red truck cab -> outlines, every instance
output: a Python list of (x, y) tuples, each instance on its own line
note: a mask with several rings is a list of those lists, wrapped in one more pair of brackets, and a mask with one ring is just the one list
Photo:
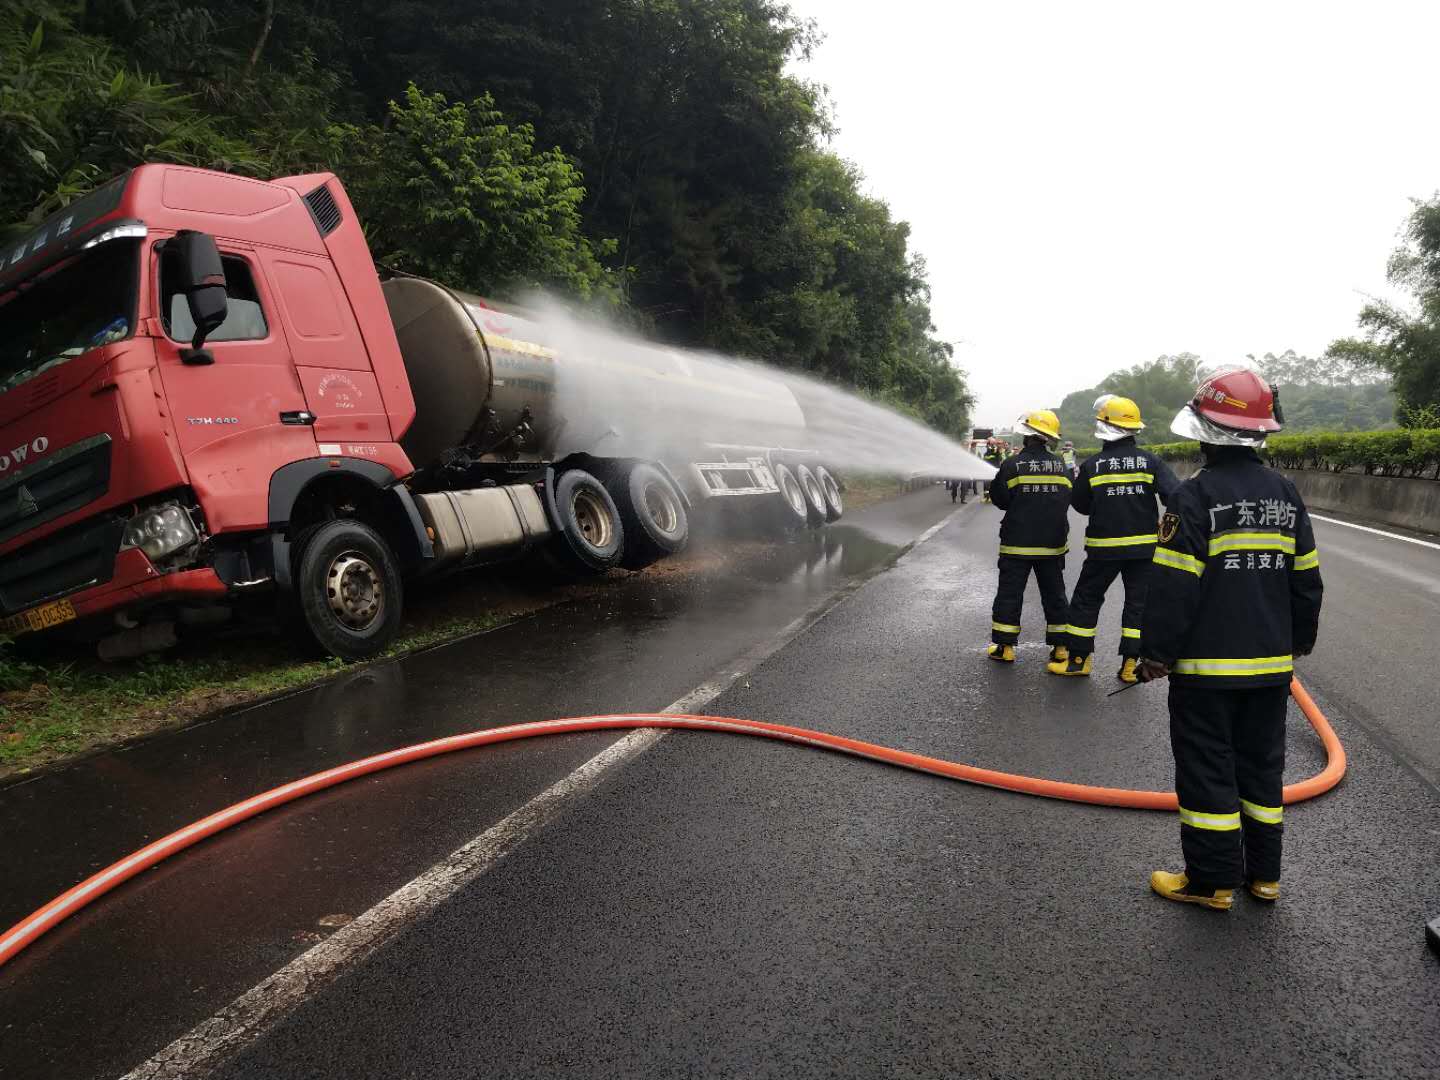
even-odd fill
[(528, 315), (405, 273), (380, 278), (354, 211), (337, 177), (321, 174), (265, 181), (170, 165), (145, 165), (78, 200), (0, 250), (0, 634), (47, 630), (99, 642), (101, 655), (118, 658), (172, 645), (181, 629), (226, 619), (252, 595), (324, 652), (351, 660), (375, 656), (399, 633), (404, 580), (534, 555), (564, 577), (593, 576), (618, 566), (637, 570), (682, 549), (692, 508), (748, 507), (783, 531), (820, 527), (843, 513), (838, 483), (803, 440), (805, 412), (788, 386), (739, 367), (625, 338), (588, 335), (583, 342)]
[[(401, 480), (413, 470), (398, 441), (415, 417), (414, 401), (375, 267), (353, 209), (336, 177), (325, 173), (267, 182), (169, 165), (138, 167), (57, 213), (0, 252), (0, 630), (11, 634), (73, 622), (75, 631), (96, 639), (136, 632), (140, 611), (163, 605), (183, 620), (212, 601), (262, 587), (285, 586), (290, 571), (287, 544), (309, 503), (371, 499), (380, 520), (394, 520), (393, 548), (407, 561), (427, 557), (425, 534)], [(223, 267), (224, 317), (196, 350), (184, 235), (199, 234)]]

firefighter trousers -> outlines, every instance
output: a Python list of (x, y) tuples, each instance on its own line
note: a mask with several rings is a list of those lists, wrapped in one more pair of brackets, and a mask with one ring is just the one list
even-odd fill
[(1122, 616), (1122, 634), (1118, 651), (1122, 657), (1141, 657), (1140, 630), (1152, 559), (1107, 559), (1087, 558), (1083, 565), (1069, 607), (1068, 647), (1072, 655), (1083, 657), (1093, 653), (1099, 615), (1107, 592), (1117, 576), (1123, 577), (1124, 601)]
[(1025, 590), (1032, 568), (1038, 585), (1047, 626), (1046, 643), (1053, 646), (1066, 644), (1067, 605), (1063, 574), (1064, 556), (1024, 557), (1001, 555), (998, 561), (999, 575), (997, 591), (992, 609), (992, 641), (998, 644), (1015, 644), (1018, 640)]
[(1168, 698), (1183, 851), (1188, 879), (1202, 888), (1236, 888), (1246, 880), (1278, 881), (1280, 876), (1283, 824), (1282, 798), (1288, 685), (1226, 690), (1172, 682)]

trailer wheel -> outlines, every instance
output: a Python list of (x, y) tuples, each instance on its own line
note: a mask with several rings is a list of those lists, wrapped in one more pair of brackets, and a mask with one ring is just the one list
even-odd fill
[(640, 569), (682, 549), (688, 540), (688, 516), (682, 499), (667, 477), (655, 466), (642, 462), (628, 466), (620, 465), (609, 473), (607, 488), (614, 500), (623, 526), (625, 542), (620, 564), (629, 569)]
[(778, 515), (784, 529), (797, 529), (806, 527), (809, 521), (809, 510), (807, 498), (792, 470), (786, 464), (776, 464), (773, 468), (774, 477), (779, 490), (779, 495), (776, 501)]
[(832, 522), (838, 520), (844, 512), (843, 501), (838, 483), (831, 473), (824, 466), (817, 466), (814, 470), (814, 475), (824, 497), (826, 520)]
[(546, 549), (552, 563), (559, 571), (588, 576), (603, 574), (618, 564), (624, 551), (626, 532), (615, 502), (603, 484), (592, 473), (579, 469), (571, 469), (562, 473), (556, 481), (554, 497), (558, 516), (559, 534)]
[(825, 497), (814, 474), (808, 466), (802, 464), (795, 467), (796, 478), (805, 498), (807, 519), (809, 524), (813, 526), (823, 525), (828, 517)]
[(329, 655), (352, 661), (371, 658), (385, 649), (394, 639), (401, 625), (403, 594), (397, 559), (385, 540), (370, 527), (356, 520), (342, 519), (321, 524), (303, 537), (296, 554), (293, 575), (298, 626), (312, 642)]

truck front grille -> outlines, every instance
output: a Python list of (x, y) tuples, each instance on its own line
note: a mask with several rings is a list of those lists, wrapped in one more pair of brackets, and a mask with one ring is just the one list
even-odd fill
[[(0, 543), (86, 505), (107, 492), (110, 474), (112, 442), (108, 435), (100, 434), (62, 448), (17, 471), (0, 475)], [(14, 557), (13, 553), (4, 557), (7, 562)]]
[(113, 577), (115, 562), (126, 523), (120, 516), (102, 515), (3, 555), (0, 559), (0, 615), (6, 616), (90, 586), (107, 582)]

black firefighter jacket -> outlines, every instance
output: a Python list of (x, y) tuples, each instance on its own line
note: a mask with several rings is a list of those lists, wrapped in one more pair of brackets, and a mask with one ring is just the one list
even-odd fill
[(1101, 453), (1084, 461), (1080, 468), (1071, 498), (1072, 505), (1079, 512), (1089, 516), (1085, 542), (1087, 558), (1105, 560), (1152, 559), (1157, 536), (1156, 531), (1159, 514), (1155, 497), (1167, 504), (1179, 481), (1166, 463), (1157, 456), (1138, 447), (1133, 437), (1104, 443)]
[(1289, 683), (1295, 654), (1308, 654), (1316, 640), (1322, 593), (1318, 554), (1308, 513), (1292, 481), (1263, 465), (1253, 449), (1225, 447), (1200, 472), (1177, 488), (1160, 523), (1142, 630), (1145, 656), (1170, 666), (1174, 682), (1216, 688), (1238, 688)]
[(1042, 449), (1027, 448), (1001, 462), (989, 489), (992, 502), (1005, 512), (1000, 529), (1000, 555), (1005, 556), (1040, 558), (1061, 556), (1066, 552), (1069, 523), (1068, 514), (1072, 485), (1071, 474), (1061, 458)]

